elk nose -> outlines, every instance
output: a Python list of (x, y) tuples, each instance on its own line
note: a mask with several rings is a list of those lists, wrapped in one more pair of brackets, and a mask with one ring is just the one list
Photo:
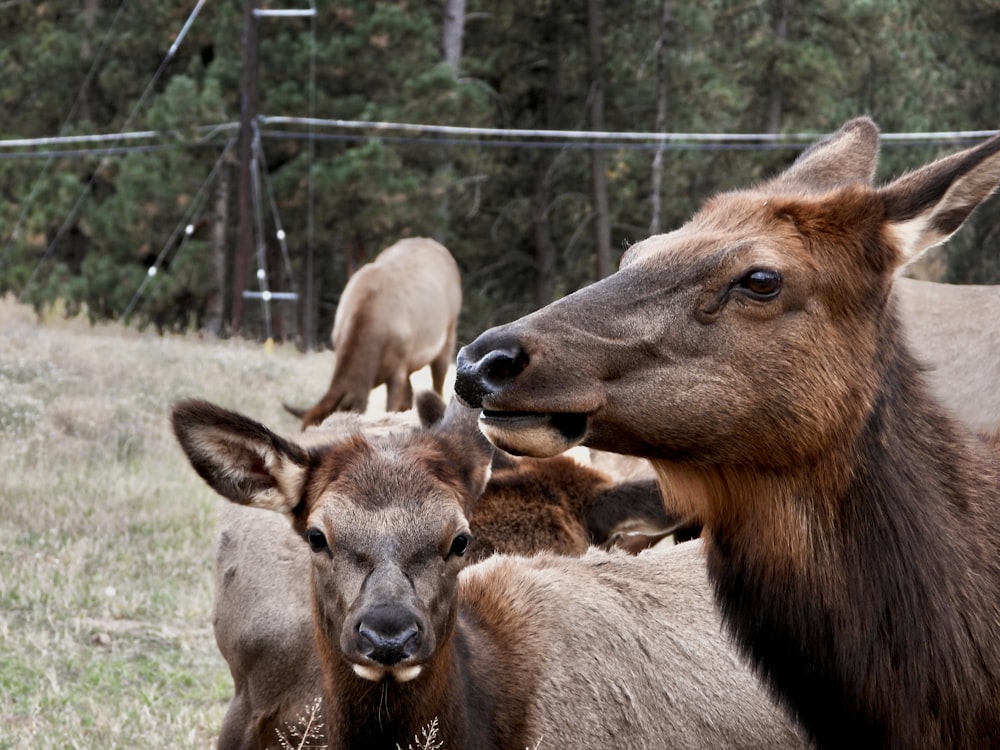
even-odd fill
[(481, 408), (483, 398), (501, 390), (525, 370), (529, 362), (529, 356), (517, 342), (491, 344), (492, 338), (488, 332), (459, 351), (456, 364), (455, 392), (464, 403), (473, 408)]
[(362, 620), (358, 627), (357, 647), (359, 652), (368, 658), (385, 666), (392, 666), (415, 654), (421, 643), (419, 628), (413, 618), (390, 608), (380, 608), (373, 611)]

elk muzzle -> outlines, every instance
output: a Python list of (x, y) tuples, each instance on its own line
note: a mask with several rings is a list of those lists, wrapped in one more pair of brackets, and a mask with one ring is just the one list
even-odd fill
[(404, 607), (385, 605), (375, 607), (364, 612), (349, 636), (350, 644), (349, 652), (353, 652), (352, 665), (353, 671), (362, 678), (377, 682), (381, 680), (389, 673), (399, 682), (405, 682), (417, 676), (422, 670), (422, 665), (405, 662), (418, 656), (423, 645), (422, 630), (416, 616)]
[(394, 607), (385, 606), (376, 608), (367, 613), (358, 626), (357, 635), (357, 648), (359, 653), (371, 660), (386, 666), (393, 666), (415, 654), (420, 644), (420, 631), (415, 619), (405, 611)]
[(523, 385), (524, 375), (532, 363), (532, 357), (510, 325), (487, 330), (473, 342), (460, 350), (457, 358), (455, 392), (459, 399), (468, 406), (482, 409), (480, 427), (485, 436), (495, 445), (512, 454), (544, 457), (558, 454), (582, 442), (587, 430), (587, 417), (586, 413), (523, 410), (511, 405), (507, 397)]

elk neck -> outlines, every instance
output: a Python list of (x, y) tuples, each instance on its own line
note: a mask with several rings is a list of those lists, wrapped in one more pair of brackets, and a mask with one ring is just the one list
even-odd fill
[[(862, 412), (854, 438), (801, 466), (768, 469), (727, 466), (697, 467), (658, 466), (662, 485), (704, 512), (709, 569), (721, 610), (739, 644), (779, 696), (793, 696), (798, 719), (811, 728), (819, 746), (958, 747), (971, 728), (988, 727), (990, 719), (958, 716), (960, 706), (983, 704), (972, 696), (978, 685), (999, 685), (1000, 665), (981, 648), (993, 639), (1000, 610), (1000, 589), (991, 593), (998, 606), (991, 621), (972, 621), (973, 602), (1000, 577), (983, 578), (982, 570), (998, 568), (994, 553), (978, 540), (996, 538), (998, 523), (988, 508), (999, 484), (997, 457), (931, 399), (920, 371), (891, 320), (882, 332), (877, 384), (871, 406)], [(970, 696), (943, 706), (940, 694)]]

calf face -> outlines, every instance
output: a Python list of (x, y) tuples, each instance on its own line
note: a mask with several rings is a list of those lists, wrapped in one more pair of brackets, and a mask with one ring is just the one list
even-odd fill
[(415, 677), (453, 627), (456, 578), (472, 538), (464, 508), (469, 495), (478, 496), (436, 452), (436, 446), (398, 449), (388, 446), (354, 443), (332, 453), (335, 472), (303, 514), (304, 534), (313, 552), (317, 602), (328, 633), (340, 632), (340, 649), (358, 675), (378, 681), (387, 670), (400, 681)]

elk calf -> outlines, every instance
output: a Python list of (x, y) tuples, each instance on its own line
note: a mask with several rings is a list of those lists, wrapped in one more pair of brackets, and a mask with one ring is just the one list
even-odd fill
[(700, 543), (633, 556), (592, 550), (579, 559), (545, 554), (533, 558), (496, 556), (466, 567), (474, 543), (469, 516), (487, 481), (489, 448), (449, 419), (433, 429), (378, 436), (352, 435), (324, 446), (305, 447), (276, 435), (257, 422), (200, 401), (176, 404), (172, 417), (176, 435), (196, 471), (225, 499), (284, 514), (311, 549), (311, 595), (317, 651), (324, 679), (327, 743), (336, 748), (397, 748), (437, 718), (444, 748), (602, 747), (802, 747), (802, 741), (728, 647), (711, 601)]
[(1000, 464), (996, 445), (974, 435), (935, 400), (904, 336), (893, 279), (906, 260), (949, 237), (1000, 182), (1000, 135), (877, 188), (872, 183), (880, 143), (876, 125), (862, 117), (805, 151), (787, 171), (756, 187), (716, 196), (679, 230), (646, 239), (627, 250), (617, 273), (508, 325), (489, 330), (459, 352), (455, 391), (466, 403), (483, 409), (480, 425), (491, 441), (508, 451), (548, 456), (578, 444), (651, 458), (671, 502), (704, 522), (710, 573), (726, 625), (819, 747), (966, 748), (1000, 747)]
[[(225, 502), (221, 508), (216, 555), (213, 620), (216, 642), (232, 673), (234, 692), (218, 736), (218, 750), (254, 750), (278, 746), (278, 731), (288, 735), (306, 706), (322, 695), (322, 678), (313, 637), (309, 548), (283, 517), (271, 512)], [(468, 516), (475, 540), (466, 556), (477, 561), (497, 552), (528, 554), (545, 551), (581, 556), (591, 544), (610, 546), (627, 531), (630, 550), (637, 551), (633, 544), (654, 540), (684, 526), (664, 512), (658, 486), (648, 481), (613, 482), (604, 474), (562, 455), (548, 459), (515, 459), (488, 448), (475, 454), (487, 465), (493, 455), (489, 482)], [(437, 394), (424, 390), (416, 398), (419, 413), (397, 412), (381, 415), (333, 414), (319, 427), (301, 434), (296, 441), (316, 446), (345, 440), (360, 433), (368, 438), (406, 433), (436, 425), (462, 431), (488, 447), (475, 425), (475, 413), (452, 402), (447, 409)]]

